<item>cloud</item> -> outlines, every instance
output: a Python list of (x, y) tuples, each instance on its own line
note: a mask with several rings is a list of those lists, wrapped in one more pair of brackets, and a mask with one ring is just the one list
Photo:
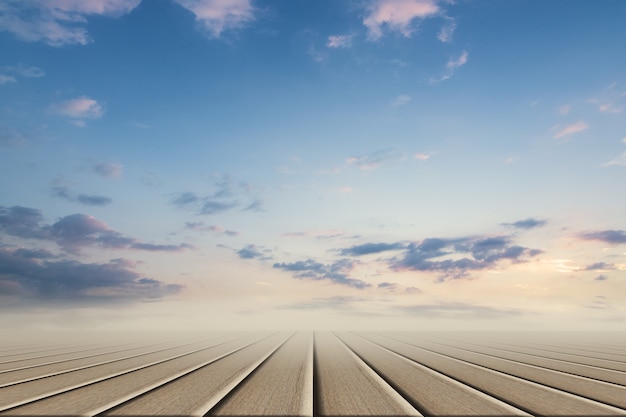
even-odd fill
[(192, 12), (195, 16), (196, 20), (205, 31), (213, 38), (219, 38), (224, 31), (231, 30), (240, 29), (256, 19), (254, 15), (255, 10), (250, 0), (173, 0), (178, 4)]
[(430, 159), (430, 155), (423, 153), (416, 153), (414, 156), (415, 159), (423, 161)]
[(116, 18), (128, 13), (138, 6), (141, 0), (91, 0), (87, 1), (77, 0), (5, 0), (0, 6), (0, 30), (10, 32), (22, 41), (31, 42), (42, 41), (51, 46), (59, 46), (75, 44), (85, 45), (93, 41), (84, 27), (88, 16), (102, 16)]
[(600, 231), (597, 231), (582, 233), (578, 235), (579, 238), (585, 240), (595, 240), (614, 245), (621, 244), (626, 244), (626, 231), (620, 230), (604, 230)]
[[(0, 69), (1, 70), (8, 73), (27, 78), (39, 78), (45, 76), (45, 71), (38, 67), (33, 66), (29, 67), (22, 64), (15, 66), (5, 66)], [(17, 80), (13, 77), (9, 77), (13, 79), (12, 82)], [(1, 80), (2, 76), (0, 74), (0, 84), (2, 84)]]
[(50, 226), (40, 225), (40, 222), (43, 221), (43, 216), (40, 210), (19, 206), (5, 207), (0, 205), (0, 230), (7, 234), (21, 238), (44, 239), (49, 238)]
[(228, 236), (237, 236), (240, 234), (236, 231), (227, 229), (217, 225), (207, 225), (202, 222), (185, 222), (185, 228), (191, 230), (199, 232), (208, 232), (216, 234), (220, 234)]
[(240, 258), (245, 259), (251, 259), (263, 257), (263, 253), (253, 244), (250, 244), (245, 247), (235, 252), (239, 255)]
[(348, 48), (352, 46), (352, 36), (346, 35), (331, 35), (333, 36), (328, 36), (327, 47), (332, 48)]
[(11, 83), (13, 83), (17, 81), (14, 77), (3, 74), (0, 74), (0, 85)]
[(513, 227), (514, 228), (523, 229), (527, 230), (544, 226), (547, 222), (546, 220), (542, 220), (533, 218), (529, 218), (524, 220), (520, 220), (512, 223), (502, 223), (503, 226)]
[(77, 98), (68, 100), (51, 105), (51, 111), (54, 113), (76, 119), (85, 122), (81, 119), (99, 119), (104, 115), (105, 111), (102, 105), (95, 100), (86, 96), (82, 96)]
[(359, 289), (371, 287), (371, 284), (361, 280), (352, 278), (349, 275), (356, 262), (346, 259), (337, 261), (331, 264), (324, 264), (317, 262), (312, 259), (308, 259), (305, 261), (300, 261), (292, 263), (274, 263), (272, 267), (291, 272), (294, 278), (299, 279), (322, 280), (328, 280), (334, 283), (348, 286)]
[[(83, 263), (65, 259), (50, 261), (48, 256), (31, 256), (22, 250), (13, 250), (6, 248), (0, 248), (0, 294), (24, 299), (39, 300), (55, 300), (78, 301), (82, 300), (97, 301), (109, 301), (147, 299), (156, 299), (181, 292), (184, 287), (178, 284), (170, 284), (142, 276), (131, 269), (134, 264), (130, 261), (122, 259), (115, 259), (105, 263)], [(11, 291), (5, 291), (8, 287)]]
[(307, 302), (302, 302), (278, 307), (279, 309), (300, 310), (308, 310), (331, 309), (343, 310), (350, 309), (353, 303), (367, 301), (366, 299), (348, 296), (336, 296), (334, 297), (316, 297)]
[(392, 101), (391, 106), (396, 107), (403, 106), (407, 104), (411, 101), (411, 97), (403, 94), (398, 96)]
[(455, 20), (449, 17), (445, 17), (445, 22), (438, 33), (437, 37), (441, 42), (448, 43), (452, 42), (452, 37), (455, 30), (457, 26)]
[(571, 108), (571, 106), (569, 105), (564, 105), (559, 108), (559, 113), (562, 115), (566, 115), (570, 112)]
[(108, 197), (93, 195), (78, 194), (77, 196), (73, 196), (68, 188), (63, 186), (57, 186), (53, 188), (53, 196), (65, 199), (65, 200), (74, 202), (78, 202), (85, 205), (92, 206), (104, 206), (108, 205), (112, 203), (112, 199)]
[(587, 271), (606, 270), (614, 270), (616, 265), (612, 264), (608, 264), (604, 262), (597, 262), (599, 263), (594, 263), (580, 269), (580, 271)]
[(604, 281), (608, 279), (609, 278), (605, 275), (600, 275), (596, 277), (593, 279), (599, 281)]
[(403, 249), (405, 245), (401, 243), (364, 243), (366, 244), (357, 245), (347, 248), (340, 250), (340, 254), (343, 256), (359, 256), (378, 253), (393, 250)]
[(423, 19), (437, 14), (441, 11), (434, 0), (373, 0), (368, 7), (368, 15), (364, 18), (363, 23), (368, 28), (368, 38), (371, 40), (377, 40), (382, 37), (384, 29), (401, 34), (406, 37), (410, 37), (413, 30), (411, 26), (412, 22), (417, 19)]
[(611, 166), (626, 166), (626, 152), (623, 152), (622, 154), (612, 160), (608, 161), (602, 165), (606, 167)]
[(554, 135), (552, 138), (557, 139), (577, 133), (587, 130), (589, 126), (586, 122), (582, 121), (560, 128)]
[[(227, 177), (223, 177), (214, 182), (213, 186), (214, 190), (211, 194), (201, 196), (193, 192), (182, 192), (177, 194), (171, 201), (174, 206), (181, 209), (194, 210), (197, 214), (206, 215), (211, 215), (218, 214), (239, 207), (243, 206), (242, 211), (254, 211), (259, 212), (264, 211), (263, 206), (263, 201), (254, 194), (254, 188), (246, 183), (235, 183)], [(242, 204), (242, 200), (249, 200)]]
[(430, 238), (417, 242), (411, 243), (405, 247), (403, 255), (399, 258), (395, 257), (389, 260), (389, 264), (392, 269), (398, 271), (407, 270), (439, 273), (438, 282), (442, 282), (451, 279), (467, 279), (472, 277), (471, 272), (486, 270), (495, 267), (501, 260), (507, 260), (516, 263), (523, 262), (527, 259), (542, 254), (541, 250), (527, 248), (512, 244), (510, 236), (499, 236), (491, 237), (479, 236), (450, 239)]
[(402, 157), (397, 152), (392, 149), (383, 149), (364, 155), (350, 157), (346, 159), (346, 164), (356, 166), (360, 169), (366, 171), (372, 171), (376, 169), (386, 162), (399, 159)]
[(439, 78), (434, 78), (434, 77), (430, 79), (430, 83), (433, 84), (450, 79), (454, 74), (457, 69), (463, 66), (468, 62), (469, 56), (468, 52), (464, 50), (458, 58), (454, 59), (450, 59), (446, 64), (446, 70), (444, 74)]
[(121, 178), (123, 172), (123, 168), (122, 164), (116, 163), (100, 163), (93, 166), (94, 172), (101, 176), (108, 178)]
[(492, 318), (516, 316), (526, 314), (523, 311), (515, 309), (501, 309), (492, 307), (463, 303), (445, 302), (434, 304), (426, 304), (403, 306), (395, 306), (394, 308), (403, 312), (418, 315), (422, 317), (443, 318), (454, 318), (467, 319), (468, 317), (475, 318)]
[(92, 216), (78, 213), (66, 216), (51, 225), (42, 224), (43, 216), (39, 210), (20, 206), (6, 207), (0, 206), (0, 231), (10, 235), (26, 239), (33, 239), (53, 241), (67, 252), (77, 254), (85, 247), (99, 247), (109, 249), (130, 249), (150, 251), (174, 252), (192, 248), (188, 244), (173, 245), (161, 245), (146, 243), (124, 235), (112, 229), (105, 223)]

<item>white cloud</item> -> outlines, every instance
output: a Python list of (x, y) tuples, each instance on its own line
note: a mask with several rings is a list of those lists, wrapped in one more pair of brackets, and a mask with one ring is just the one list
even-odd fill
[(581, 132), (588, 129), (589, 125), (583, 121), (579, 121), (579, 122), (566, 126), (560, 129), (552, 138), (558, 139), (575, 133)]
[(371, 40), (376, 40), (383, 36), (383, 26), (393, 32), (398, 32), (406, 37), (410, 37), (412, 32), (411, 24), (414, 19), (422, 19), (436, 15), (440, 10), (434, 0), (374, 0), (370, 5), (368, 14), (362, 22), (368, 29), (368, 38)]
[(173, 0), (196, 15), (196, 19), (209, 34), (212, 38), (219, 38), (224, 31), (234, 29), (240, 29), (255, 19), (253, 7), (250, 0)]
[(327, 47), (332, 48), (348, 48), (352, 46), (352, 37), (348, 35), (334, 35), (328, 37)]
[(411, 97), (403, 94), (398, 96), (392, 101), (391, 105), (395, 107), (402, 106), (407, 104), (411, 101)]
[(91, 38), (84, 27), (88, 16), (94, 15), (98, 16), (119, 17), (128, 13), (138, 6), (141, 0), (5, 0), (0, 5), (0, 30), (12, 33), (21, 40), (32, 42), (41, 41), (53, 46), (59, 46), (71, 44), (79, 44), (84, 45), (91, 42)]
[(104, 115), (105, 111), (102, 105), (97, 102), (97, 101), (86, 96), (76, 98), (64, 101), (60, 103), (53, 104), (51, 108), (53, 112), (76, 119), (96, 119), (100, 118)]
[(16, 80), (14, 77), (2, 74), (0, 74), (0, 85), (10, 83), (16, 82)]
[(605, 166), (626, 166), (626, 152), (623, 152), (623, 153), (614, 159), (602, 165)]
[(626, 144), (626, 137), (622, 139), (622, 143)]
[(571, 108), (572, 107), (568, 105), (564, 105), (559, 108), (559, 113), (562, 115), (566, 115), (570, 112)]
[(464, 65), (468, 62), (469, 56), (468, 52), (464, 50), (458, 58), (449, 60), (446, 64), (446, 71), (442, 77), (438, 78), (431, 78), (430, 81), (431, 84), (434, 84), (438, 82), (444, 81), (452, 77), (455, 71), (459, 68)]
[(415, 159), (424, 161), (429, 159), (430, 157), (430, 155), (423, 153), (416, 153), (414, 156)]
[(463, 51), (459, 57), (455, 60), (451, 60), (447, 62), (446, 67), (449, 69), (453, 70), (462, 66), (466, 64), (468, 60), (468, 53), (467, 51)]
[(453, 34), (457, 26), (455, 20), (452, 18), (446, 17), (446, 20), (444, 24), (441, 28), (437, 36), (440, 41), (446, 43), (451, 43)]

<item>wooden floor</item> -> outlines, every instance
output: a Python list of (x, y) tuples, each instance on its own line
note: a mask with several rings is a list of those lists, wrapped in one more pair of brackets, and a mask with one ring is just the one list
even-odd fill
[(319, 332), (212, 333), (207, 335), (172, 339), (155, 338), (138, 341), (116, 339), (42, 344), (19, 344), (6, 339), (0, 343), (0, 416), (306, 416), (626, 416), (626, 341), (615, 335), (530, 334)]

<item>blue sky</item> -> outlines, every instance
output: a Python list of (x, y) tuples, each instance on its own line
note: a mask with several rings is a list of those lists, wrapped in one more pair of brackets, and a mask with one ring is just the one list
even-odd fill
[(626, 67), (625, 2), (374, 0), (353, 1), (165, 0), (5, 0), (0, 3), (0, 299), (2, 321), (14, 328), (181, 328), (254, 328), (263, 327), (443, 329), (620, 329), (626, 320), (626, 195), (622, 190), (626, 177)]

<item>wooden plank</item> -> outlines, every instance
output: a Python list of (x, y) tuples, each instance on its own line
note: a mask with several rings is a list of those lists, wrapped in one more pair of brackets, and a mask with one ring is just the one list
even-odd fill
[[(179, 374), (148, 391), (104, 412), (98, 416), (171, 416), (175, 415), (190, 416), (203, 416), (207, 413), (232, 390), (286, 341), (290, 335), (285, 333), (277, 333), (248, 345), (218, 360), (202, 364), (187, 372)], [(136, 378), (144, 378), (140, 374)]]
[(351, 351), (333, 334), (326, 332), (316, 332), (314, 346), (315, 379), (314, 386), (314, 397), (315, 416), (417, 416), (421, 415), (413, 406), (390, 386), (366, 364)]
[[(0, 410), (11, 409), (7, 414), (17, 414), (21, 415), (55, 413), (59, 414), (69, 413), (68, 407), (78, 407), (89, 406), (98, 401), (98, 396), (108, 398), (123, 395), (131, 388), (115, 378), (123, 375), (133, 374), (121, 381), (136, 378), (140, 369), (143, 376), (157, 374), (160, 379), (166, 376), (168, 372), (174, 372), (180, 368), (185, 368), (195, 365), (198, 361), (233, 349), (245, 344), (249, 339), (256, 340), (253, 336), (232, 340), (219, 340), (180, 347), (163, 352), (158, 352), (82, 370), (2, 388), (0, 400)], [(78, 388), (85, 387), (86, 392), (93, 392), (88, 388), (105, 381), (110, 381), (97, 388), (92, 400), (87, 401), (75, 393), (81, 392)]]
[[(467, 343), (457, 342), (453, 344), (449, 343), (444, 343), (443, 345), (466, 350), (472, 352), (484, 354), (495, 357), (560, 371), (616, 384), (626, 386), (626, 364), (623, 364), (624, 371), (609, 369), (581, 363), (575, 363), (570, 360), (560, 359), (558, 355), (541, 356), (536, 354), (531, 354), (524, 352), (517, 352), (513, 350), (506, 350), (499, 348), (484, 346), (473, 345)], [(599, 361), (586, 361), (597, 364)]]
[(299, 332), (293, 336), (247, 378), (218, 404), (209, 414), (219, 416), (251, 416), (255, 415), (278, 416), (313, 416), (313, 341), (311, 332)]
[(626, 415), (623, 410), (539, 384), (469, 363), (411, 345), (404, 342), (376, 334), (367, 333), (367, 338), (384, 347), (410, 359), (512, 405), (531, 414), (557, 416), (603, 416)]
[(343, 341), (362, 359), (415, 406), (423, 415), (454, 416), (531, 416), (525, 412), (439, 373), (353, 334), (343, 332), (337, 335)]

